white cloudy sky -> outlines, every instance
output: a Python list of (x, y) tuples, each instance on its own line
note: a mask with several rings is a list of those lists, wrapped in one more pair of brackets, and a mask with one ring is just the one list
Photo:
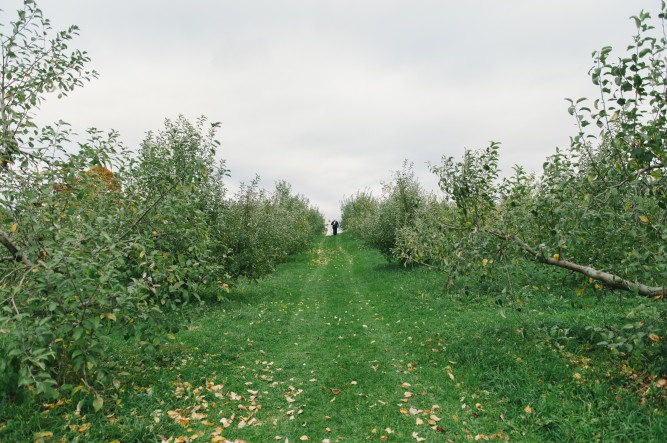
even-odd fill
[[(221, 121), (221, 153), (231, 171), (230, 188), (259, 174), (264, 187), (272, 188), (276, 180), (286, 179), (296, 192), (306, 195), (328, 218), (339, 217), (339, 200), (361, 189), (379, 190), (379, 185), (408, 158), (426, 188), (436, 187), (426, 162), (438, 162), (443, 155), (459, 156), (465, 148), (481, 148), (491, 140), (502, 142), (501, 159), (505, 171), (517, 162), (538, 173), (544, 160), (557, 146), (566, 147), (575, 129), (564, 98), (594, 97), (596, 92), (588, 77), (592, 51), (608, 44), (620, 50), (630, 43), (635, 27), (629, 17), (644, 9), (656, 13), (660, 0), (229, 0), (42, 0), (37, 2), (57, 30), (76, 23), (82, 34), (72, 45), (88, 52), (101, 77), (62, 100), (50, 99), (40, 109), (42, 121), (66, 120), (82, 132), (88, 127), (119, 130), (128, 147), (136, 147), (148, 130), (160, 130), (165, 118), (206, 116), (212, 121)], [(0, 22), (12, 20), (21, 0), (2, 0)]]

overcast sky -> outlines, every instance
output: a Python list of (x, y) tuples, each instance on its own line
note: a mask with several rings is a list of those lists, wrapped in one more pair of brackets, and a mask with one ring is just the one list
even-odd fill
[[(363, 188), (379, 194), (380, 183), (389, 179), (392, 171), (400, 170), (404, 159), (411, 160), (424, 187), (435, 189), (436, 184), (426, 162), (437, 163), (444, 156), (460, 156), (465, 148), (482, 148), (492, 140), (501, 142), (501, 166), (508, 172), (516, 162), (539, 173), (544, 159), (558, 147), (566, 147), (576, 130), (564, 98), (597, 97), (587, 73), (592, 64), (591, 52), (608, 44), (621, 52), (630, 42), (636, 27), (629, 17), (644, 9), (656, 14), (660, 0), (456, 0), (46, 0), (38, 3), (57, 31), (75, 23), (82, 29), (72, 46), (87, 51), (101, 77), (62, 100), (48, 99), (39, 113), (40, 121), (66, 120), (82, 133), (89, 127), (118, 130), (128, 147), (137, 147), (147, 131), (162, 129), (164, 118), (176, 119), (180, 113), (192, 120), (201, 115), (222, 123), (219, 137), (223, 145), (219, 154), (231, 170), (230, 189), (260, 174), (263, 187), (272, 189), (276, 180), (288, 180), (295, 191), (306, 196), (328, 218), (339, 217), (339, 200)], [(20, 0), (2, 0), (0, 22), (14, 20)]]

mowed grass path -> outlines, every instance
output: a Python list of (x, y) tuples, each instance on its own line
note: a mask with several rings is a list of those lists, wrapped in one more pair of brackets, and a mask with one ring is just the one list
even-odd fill
[(226, 303), (206, 310), (188, 326), (175, 335), (173, 342), (151, 361), (126, 345), (119, 344), (118, 352), (125, 356), (118, 382), (119, 404), (106, 406), (103, 417), (90, 411), (78, 415), (58, 413), (58, 406), (41, 417), (43, 429), (55, 430), (53, 439), (78, 435), (90, 440), (149, 441), (363, 441), (437, 441), (498, 440), (521, 441), (666, 441), (664, 392), (642, 390), (640, 380), (633, 384), (631, 372), (617, 361), (583, 343), (560, 348), (528, 337), (537, 326), (559, 321), (568, 304), (551, 300), (527, 302), (522, 311), (505, 310), (483, 297), (466, 298), (442, 291), (443, 275), (426, 269), (404, 269), (387, 263), (378, 253), (363, 248), (346, 234), (322, 238), (312, 252), (294, 257), (266, 280), (233, 288)]

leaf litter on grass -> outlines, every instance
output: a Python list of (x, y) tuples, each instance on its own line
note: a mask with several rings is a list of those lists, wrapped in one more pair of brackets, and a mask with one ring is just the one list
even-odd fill
[[(150, 403), (131, 418), (150, 421), (154, 433), (169, 441), (263, 441), (277, 437), (281, 441), (359, 440), (373, 437), (382, 441), (540, 440), (549, 439), (546, 431), (566, 414), (580, 413), (582, 403), (575, 395), (596, 395), (596, 402), (612, 395), (620, 396), (629, 385), (610, 394), (595, 388), (601, 375), (595, 361), (571, 348), (536, 352), (540, 347), (512, 331), (527, 327), (521, 317), (501, 319), (493, 308), (481, 303), (473, 309), (449, 296), (429, 296), (425, 284), (427, 271), (399, 271), (383, 265), (367, 250), (358, 249), (354, 243), (340, 249), (323, 244), (315, 254), (305, 255), (303, 264), (294, 262), (259, 283), (233, 289), (224, 310), (218, 310), (174, 336), (182, 345), (173, 347), (174, 363), (149, 369), (154, 380), (165, 379), (159, 384), (138, 386), (127, 393)], [(117, 426), (125, 420), (120, 409), (112, 419)], [(659, 378), (650, 385), (663, 390)], [(558, 408), (547, 402), (558, 396)], [(508, 334), (496, 322), (506, 322)], [(658, 419), (645, 405), (642, 411)], [(605, 420), (594, 412), (589, 419)], [(133, 364), (138, 368), (142, 364), (137, 357)], [(623, 376), (629, 378), (634, 374), (628, 370)], [(545, 372), (553, 367), (551, 378)]]

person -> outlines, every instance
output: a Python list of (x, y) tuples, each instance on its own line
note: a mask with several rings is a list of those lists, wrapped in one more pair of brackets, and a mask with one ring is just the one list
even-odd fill
[(327, 229), (326, 236), (331, 236), (332, 234), (332, 227), (331, 220), (327, 220)]
[(335, 218), (331, 224), (331, 225), (333, 229), (333, 234), (334, 236), (337, 235), (337, 232), (339, 224), (337, 220)]

